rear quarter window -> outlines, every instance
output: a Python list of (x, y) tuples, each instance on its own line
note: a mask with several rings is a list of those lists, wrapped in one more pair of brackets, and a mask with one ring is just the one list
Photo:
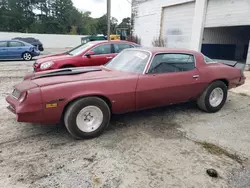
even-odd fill
[(214, 63), (215, 61), (211, 59), (204, 55), (204, 60), (206, 64)]

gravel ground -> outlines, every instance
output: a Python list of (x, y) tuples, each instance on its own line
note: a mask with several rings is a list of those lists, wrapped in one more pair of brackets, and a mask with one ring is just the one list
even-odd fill
[[(63, 126), (55, 125), (41, 126), (36, 124), (16, 123), (14, 115), (7, 111), (4, 97), (12, 90), (12, 86), (22, 80), (22, 76), (27, 72), (32, 70), (32, 62), (10, 61), (8, 62), (0, 62), (0, 107), (1, 111), (0, 118), (0, 187), (13, 188), (32, 188), (59, 187), (66, 188), (70, 187), (79, 188), (97, 187), (108, 188), (124, 188), (131, 187), (136, 188), (191, 187), (220, 188), (224, 187), (243, 188), (249, 188), (250, 165), (247, 159), (250, 155), (250, 130), (249, 123), (250, 97), (230, 92), (229, 99), (224, 108), (216, 114), (209, 114), (199, 111), (194, 104), (185, 104), (116, 116), (112, 120), (111, 124), (106, 132), (97, 139), (77, 141), (71, 138)], [(206, 173), (207, 168), (215, 168), (219, 174), (219, 178), (211, 178)], [(206, 149), (206, 141), (215, 144), (217, 148)]]

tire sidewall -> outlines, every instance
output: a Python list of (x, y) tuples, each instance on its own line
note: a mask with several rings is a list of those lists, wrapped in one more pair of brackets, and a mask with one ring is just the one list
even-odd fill
[[(93, 98), (87, 98), (76, 102), (73, 107), (71, 113), (66, 121), (68, 121), (68, 125), (67, 128), (71, 130), (68, 131), (70, 132), (78, 137), (85, 138), (91, 138), (99, 136), (105, 130), (109, 123), (110, 119), (110, 111), (108, 106), (104, 101), (100, 100), (96, 100)], [(102, 123), (99, 127), (99, 128), (92, 132), (84, 132), (79, 129), (76, 122), (77, 116), (81, 110), (88, 106), (95, 106), (99, 108), (102, 111), (103, 115), (103, 119)]]
[[(30, 54), (32, 53), (26, 52), (25, 53), (24, 52), (22, 56), (25, 61), (30, 61), (32, 58), (32, 55)], [(28, 60), (24, 58), (24, 56), (25, 54), (29, 54), (31, 56), (30, 60), (29, 58)]]
[[(207, 93), (205, 97), (205, 104), (207, 111), (212, 112), (216, 112), (220, 110), (224, 105), (227, 99), (228, 91), (227, 87), (223, 82), (219, 81), (217, 81), (210, 85), (208, 89), (207, 88)], [(221, 88), (223, 92), (224, 96), (223, 94), (223, 99), (221, 103), (216, 107), (214, 107), (210, 104), (209, 99), (212, 92), (215, 88)]]

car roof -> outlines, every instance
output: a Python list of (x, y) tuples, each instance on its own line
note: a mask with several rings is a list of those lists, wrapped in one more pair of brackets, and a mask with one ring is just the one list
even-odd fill
[(133, 42), (131, 42), (123, 40), (109, 40), (111, 41), (105, 40), (100, 40), (96, 41), (91, 41), (87, 43), (94, 44), (99, 44), (114, 43), (124, 43), (133, 44)]
[(23, 44), (23, 41), (16, 39), (12, 40), (12, 39), (8, 40), (0, 40), (0, 42), (12, 42), (10, 41), (22, 42)]
[(199, 52), (192, 50), (187, 49), (175, 48), (158, 47), (157, 47), (142, 47), (138, 48), (126, 49), (127, 50), (139, 50), (148, 51), (154, 54), (157, 53), (180, 53), (195, 54), (199, 54)]

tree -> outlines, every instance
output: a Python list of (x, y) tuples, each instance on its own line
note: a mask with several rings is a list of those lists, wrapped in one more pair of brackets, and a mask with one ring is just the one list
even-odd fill
[[(107, 35), (107, 16), (106, 14), (99, 18), (91, 18), (91, 12), (80, 12), (77, 8), (73, 6), (72, 0), (0, 0), (0, 31), (17, 32), (33, 32), (38, 33), (73, 34), (80, 34), (87, 35), (102, 34)], [(112, 16), (111, 21), (111, 33), (114, 34), (116, 33), (116, 29), (118, 25), (118, 20)], [(130, 25), (130, 18), (124, 18), (122, 22), (118, 26), (126, 27)]]
[[(101, 17), (97, 19), (97, 33), (107, 35), (107, 16), (106, 14)], [(112, 17), (111, 18), (111, 34), (115, 34), (115, 31), (117, 26), (118, 20), (116, 18)]]

